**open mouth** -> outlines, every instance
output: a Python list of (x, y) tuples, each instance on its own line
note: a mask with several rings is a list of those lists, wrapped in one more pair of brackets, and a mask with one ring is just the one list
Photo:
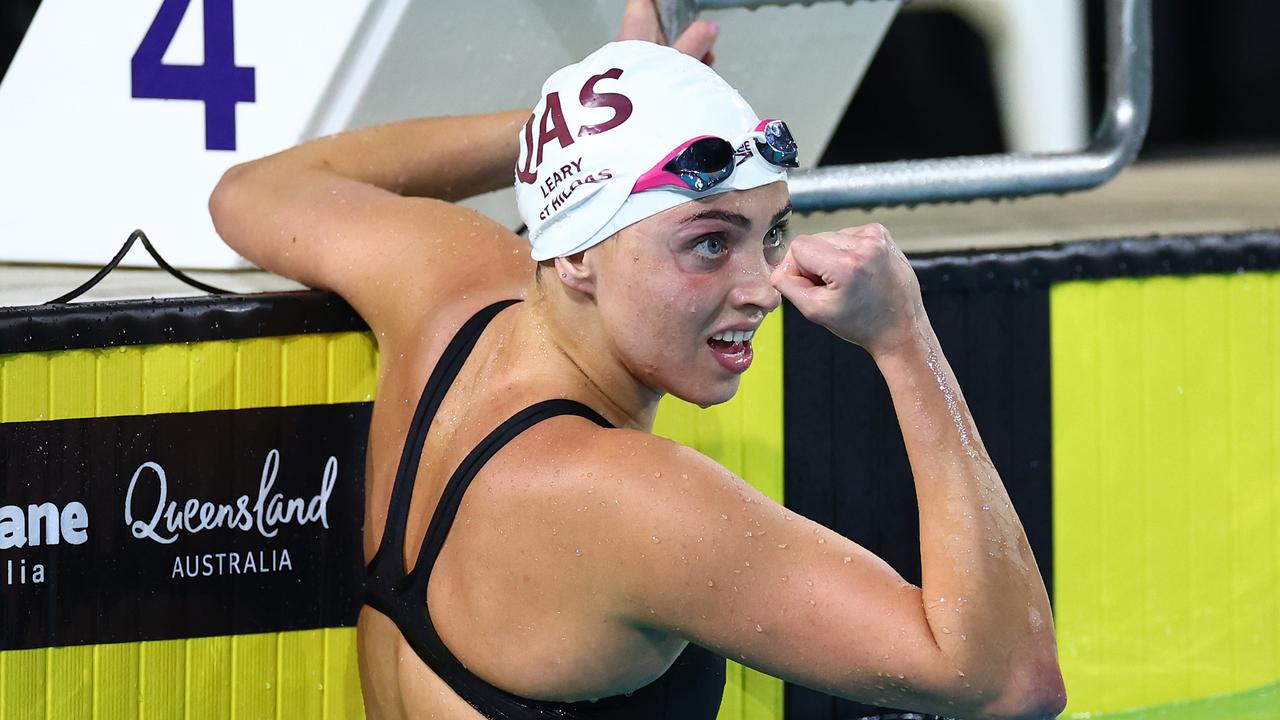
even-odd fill
[(755, 331), (727, 331), (715, 334), (709, 339), (707, 343), (716, 359), (721, 365), (732, 372), (739, 373), (745, 371), (750, 364), (753, 355), (751, 341)]

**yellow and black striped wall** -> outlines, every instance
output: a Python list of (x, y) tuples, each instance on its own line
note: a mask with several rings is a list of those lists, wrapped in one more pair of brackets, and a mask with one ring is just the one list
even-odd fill
[[(1050, 591), (1069, 701), (1067, 715), (1128, 717), (1139, 707), (1159, 718), (1280, 717), (1280, 350), (1280, 234), (1272, 231), (1227, 236), (1149, 237), (1001, 251), (912, 256), (930, 318), (991, 456), (1009, 490)], [(789, 313), (785, 315), (785, 494), (788, 505), (869, 547), (914, 583), (920, 580), (917, 507), (907, 457), (886, 385), (867, 354)], [(791, 686), (786, 691), (786, 717), (833, 719), (872, 716), (885, 712)]]
[[(1160, 707), (1161, 718), (1276, 717), (1280, 711), (1280, 232), (1132, 239), (991, 252), (913, 256), (931, 320), (1020, 515), (1051, 590), (1070, 712), (1128, 719), (1133, 708)], [(55, 436), (65, 445), (103, 443), (92, 427), (141, 427), (177, 461), (190, 454), (193, 474), (239, 445), (264, 449), (263, 427), (349, 429), (349, 452), (363, 451), (362, 412), (374, 395), (377, 347), (352, 310), (328, 294), (283, 294), (0, 309), (0, 438)], [(359, 502), (332, 512), (317, 556), (332, 567), (308, 569), (309, 592), (339, 598), (320, 610), (286, 591), (235, 594), (232, 612), (210, 613), (195, 593), (220, 591), (216, 584), (182, 586), (166, 604), (189, 629), (123, 617), (104, 591), (58, 596), (100, 621), (77, 635), (45, 627), (68, 609), (30, 601), (31, 589), (0, 583), (5, 646), (0, 647), (0, 718), (361, 718), (353, 629), (359, 594)], [(665, 400), (656, 430), (709, 454), (777, 499), (868, 546), (910, 579), (919, 581), (917, 515), (905, 452), (885, 386), (866, 353), (813, 326), (788, 307), (770, 317), (756, 338), (756, 362), (735, 400), (707, 411)], [(893, 717), (895, 712), (822, 696), (731, 663), (721, 719)], [(29, 492), (22, 484), (88, 482), (116, 502), (127, 479), (93, 478), (11, 444), (0, 449), (0, 507)], [(0, 566), (18, 555), (57, 551), (65, 569), (113, 522), (128, 530), (119, 517), (90, 522), (90, 541), (79, 547), (0, 549)], [(74, 581), (85, 587), (111, 587), (110, 562), (84, 562)], [(116, 437), (113, 448), (45, 453), (48, 458), (127, 456), (127, 438)], [(260, 481), (252, 467), (231, 477), (229, 493), (254, 492)], [(221, 452), (183, 452), (217, 430), (227, 426)], [(280, 613), (281, 597), (299, 612)]]

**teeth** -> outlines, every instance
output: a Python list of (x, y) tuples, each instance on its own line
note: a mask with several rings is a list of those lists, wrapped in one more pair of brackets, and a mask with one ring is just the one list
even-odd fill
[(726, 342), (739, 343), (751, 340), (754, 334), (754, 329), (747, 331), (726, 331), (713, 335), (712, 339)]

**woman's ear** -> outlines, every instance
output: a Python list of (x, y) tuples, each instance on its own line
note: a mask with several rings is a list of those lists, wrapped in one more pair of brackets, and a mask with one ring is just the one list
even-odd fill
[(586, 262), (586, 250), (567, 256), (554, 258), (554, 269), (560, 281), (567, 287), (593, 297), (596, 290), (596, 283), (595, 270)]

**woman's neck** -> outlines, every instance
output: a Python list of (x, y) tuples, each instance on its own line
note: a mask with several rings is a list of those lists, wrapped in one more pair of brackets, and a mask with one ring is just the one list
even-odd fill
[(646, 386), (635, 377), (619, 358), (609, 337), (600, 323), (593, 303), (589, 298), (571, 299), (564, 288), (549, 289), (534, 282), (514, 322), (512, 347), (519, 348), (525, 364), (532, 357), (539, 358), (540, 371), (565, 379), (568, 386), (581, 389), (593, 402), (588, 403), (615, 426), (651, 431), (662, 393)]

